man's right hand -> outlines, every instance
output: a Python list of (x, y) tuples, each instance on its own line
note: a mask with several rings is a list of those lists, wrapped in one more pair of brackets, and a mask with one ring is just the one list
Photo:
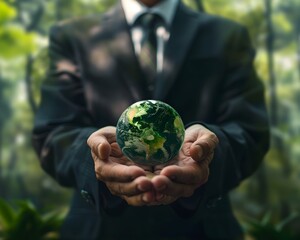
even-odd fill
[(108, 188), (113, 195), (116, 195), (124, 199), (129, 205), (135, 206), (152, 205), (155, 201), (155, 193), (151, 179), (146, 177), (147, 171), (152, 171), (146, 167), (141, 167), (134, 165), (134, 163), (126, 158), (123, 154), (116, 141), (116, 127), (104, 127), (95, 132), (88, 138), (87, 143), (91, 149), (91, 153), (94, 161), (95, 171), (97, 179), (105, 183)]

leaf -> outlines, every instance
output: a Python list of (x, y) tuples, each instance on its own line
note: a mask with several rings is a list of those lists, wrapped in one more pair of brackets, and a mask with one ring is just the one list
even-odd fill
[(63, 214), (56, 211), (55, 211), (48, 213), (43, 216), (42, 215), (42, 220), (41, 233), (43, 234), (47, 234), (53, 232), (57, 232), (60, 228), (63, 222), (65, 216), (64, 212)]
[(2, 1), (0, 1), (0, 26), (4, 24), (4, 23), (13, 19), (13, 17), (14, 19), (16, 15), (16, 11), (15, 9), (4, 2)]
[(10, 227), (16, 216), (16, 215), (13, 208), (7, 203), (2, 199), (0, 199), (0, 225), (4, 230), (10, 228)]
[(20, 56), (23, 56), (34, 51), (35, 47), (34, 40), (35, 42), (36, 35), (33, 33), (26, 33), (24, 29), (18, 25), (14, 25), (10, 24), (0, 28), (0, 47), (1, 51), (0, 54), (0, 58), (12, 58)]
[(267, 225), (270, 224), (270, 220), (271, 220), (272, 213), (270, 211), (266, 213), (261, 221), (262, 226), (263, 225)]
[(275, 227), (278, 231), (282, 231), (284, 227), (294, 220), (300, 216), (298, 213), (294, 213), (292, 214), (288, 217), (284, 219), (275, 226)]
[[(63, 220), (66, 213), (55, 211), (42, 215), (39, 212), (31, 202), (27, 201), (17, 201), (18, 210), (14, 214), (14, 218), (7, 218), (14, 220), (10, 222), (9, 228), (1, 229), (4, 232), (0, 232), (0, 240), (3, 235), (4, 239), (11, 240), (21, 239), (24, 240), (39, 240), (43, 239), (47, 240), (54, 239), (58, 239), (58, 232)], [(2, 206), (6, 208), (11, 206), (7, 206), (9, 205), (2, 200)]]
[(41, 239), (42, 237), (39, 230), (42, 224), (42, 221), (40, 216), (38, 212), (34, 206), (29, 202), (25, 201), (20, 201), (22, 202), (18, 202), (20, 209), (17, 216), (13, 226), (12, 227), (12, 231), (10, 231), (8, 235), (10, 240), (11, 239), (34, 240)]

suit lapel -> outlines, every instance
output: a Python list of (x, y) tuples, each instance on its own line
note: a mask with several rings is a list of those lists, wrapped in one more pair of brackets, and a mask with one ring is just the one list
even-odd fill
[(126, 86), (129, 90), (135, 102), (142, 99), (149, 98), (149, 93), (147, 89), (146, 83), (143, 79), (143, 75), (137, 58), (134, 49), (130, 34), (130, 30), (125, 18), (125, 15), (120, 2), (105, 16), (104, 25), (106, 33), (109, 36), (111, 49), (111, 53), (116, 62), (116, 70), (121, 80), (123, 80)]
[(102, 26), (105, 33), (109, 36), (112, 56), (116, 61), (116, 70), (130, 92), (134, 101), (138, 101), (142, 99), (148, 99), (150, 98), (163, 100), (170, 89), (182, 65), (196, 33), (199, 25), (199, 18), (190, 10), (180, 3), (179, 5), (172, 24), (170, 32), (170, 39), (166, 45), (164, 57), (164, 68), (162, 72), (158, 77), (153, 95), (153, 97), (147, 89), (147, 86), (138, 60), (135, 54), (133, 45), (130, 34), (130, 30), (125, 18), (125, 15), (120, 2), (104, 17)]
[(157, 99), (163, 100), (166, 95), (170, 89), (183, 63), (187, 53), (197, 31), (199, 23), (199, 18), (182, 4), (180, 3), (176, 12), (170, 32), (170, 39), (166, 45), (164, 57), (164, 67), (163, 71), (158, 78), (156, 85), (154, 94), (154, 98)]

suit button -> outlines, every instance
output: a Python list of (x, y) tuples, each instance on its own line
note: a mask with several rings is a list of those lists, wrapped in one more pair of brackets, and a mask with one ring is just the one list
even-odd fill
[(81, 190), (81, 195), (84, 200), (89, 204), (94, 205), (94, 200), (91, 194), (84, 190)]
[(222, 200), (222, 196), (217, 196), (219, 197), (212, 198), (207, 201), (206, 206), (208, 208), (213, 208), (217, 206), (218, 202)]

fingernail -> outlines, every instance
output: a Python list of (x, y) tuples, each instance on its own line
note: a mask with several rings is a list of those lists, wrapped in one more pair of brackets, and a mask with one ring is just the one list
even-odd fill
[(157, 201), (161, 201), (164, 197), (164, 194), (158, 193), (157, 192), (156, 199)]
[(142, 191), (143, 192), (148, 190), (144, 187), (146, 186), (140, 185), (137, 186), (137, 187), (139, 191)]
[(102, 142), (98, 147), (98, 155), (102, 160), (103, 158), (101, 151), (102, 144)]
[(144, 194), (142, 197), (142, 200), (145, 202), (149, 202), (149, 200), (147, 196), (147, 195)]

